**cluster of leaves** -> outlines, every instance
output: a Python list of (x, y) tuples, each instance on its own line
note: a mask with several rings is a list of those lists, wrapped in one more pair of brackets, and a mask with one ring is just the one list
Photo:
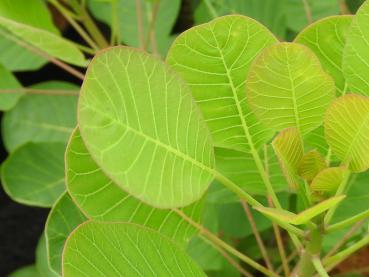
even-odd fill
[[(7, 51), (0, 52), (0, 109), (5, 112), (2, 121), (3, 142), (10, 155), (1, 166), (2, 185), (10, 197), (21, 203), (52, 208), (37, 250), (36, 265), (22, 269), (12, 276), (73, 276), (124, 275), (195, 276), (199, 275), (230, 276), (249, 275), (245, 270), (257, 270), (269, 276), (276, 276), (280, 261), (287, 276), (290, 271), (285, 252), (314, 248), (307, 259), (321, 255), (323, 259), (308, 263), (309, 271), (320, 270), (321, 262), (327, 271), (369, 241), (365, 225), (369, 212), (367, 187), (369, 162), (369, 75), (366, 70), (369, 64), (369, 1), (364, 4), (355, 16), (333, 16), (318, 21), (303, 29), (291, 43), (279, 42), (277, 38), (288, 38), (291, 33), (300, 31), (309, 21), (340, 12), (337, 1), (212, 1), (194, 2), (196, 23), (208, 22), (212, 17), (236, 12), (254, 17), (271, 29), (274, 34), (255, 20), (241, 15), (228, 15), (194, 27), (176, 37), (171, 34), (180, 6), (180, 1), (86, 1), (68, 1), (67, 5), (54, 0), (49, 1), (69, 22), (85, 40), (88, 46), (81, 45), (64, 38), (53, 24), (49, 10), (43, 1), (29, 1), (25, 10), (23, 0), (0, 1), (0, 42)], [(38, 69), (47, 62), (53, 62), (84, 82), (81, 88), (71, 83), (52, 81), (23, 88), (11, 72)], [(88, 57), (100, 48), (120, 43), (142, 48), (167, 59), (164, 63), (154, 56), (133, 48), (117, 47), (101, 51), (89, 62)], [(109, 44), (91, 20), (87, 9), (98, 19), (111, 26), (111, 39)], [(277, 241), (269, 244), (269, 251), (279, 253), (273, 259), (262, 249), (255, 251), (265, 238), (275, 237)], [(343, 242), (338, 239), (353, 224), (357, 233)], [(292, 240), (282, 247), (279, 226), (287, 231)], [(311, 238), (316, 230), (325, 239), (322, 245)], [(85, 76), (69, 64), (83, 68), (89, 65)], [(251, 260), (247, 255), (256, 260), (265, 259), (265, 267)], [(299, 255), (292, 256), (295, 265)], [(307, 12), (312, 18), (301, 16)]]

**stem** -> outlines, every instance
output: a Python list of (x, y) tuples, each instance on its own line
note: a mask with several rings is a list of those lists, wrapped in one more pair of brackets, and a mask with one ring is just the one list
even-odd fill
[[(286, 259), (286, 255), (284, 247), (283, 242), (280, 231), (277, 224), (276, 226), (276, 224), (273, 221), (272, 224), (276, 240), (278, 249), (282, 263), (282, 267), (284, 271), (286, 277), (290, 276), (290, 271), (287, 258)], [(271, 198), (268, 198), (268, 202), (270, 207), (273, 207), (273, 204)]]
[(156, 39), (155, 34), (155, 24), (157, 17), (158, 12), (159, 10), (160, 0), (156, 0), (153, 5), (151, 15), (150, 22), (146, 39), (144, 45), (144, 49), (147, 49), (149, 44), (149, 40), (151, 43), (151, 49), (153, 54), (158, 54)]
[(274, 270), (266, 250), (265, 246), (258, 230), (252, 214), (248, 204), (244, 201), (241, 201), (241, 203), (244, 209), (246, 215), (248, 219), (253, 233), (255, 237), (257, 243), (259, 247), (264, 260), (268, 268), (272, 271)]
[(116, 0), (113, 0), (111, 4), (112, 15), (111, 30), (110, 45), (114, 46), (116, 42), (118, 45), (121, 41), (120, 30), (120, 24), (119, 26), (117, 11), (118, 9)]
[(212, 247), (218, 251), (228, 262), (232, 265), (244, 276), (249, 277), (253, 277), (253, 275), (245, 270), (236, 260), (231, 257), (228, 253), (218, 246), (214, 244), (205, 237), (204, 236), (200, 236), (200, 238), (201, 238)]
[(312, 262), (319, 275), (319, 276), (324, 277), (329, 277), (328, 273), (327, 273), (322, 264), (319, 258), (315, 257), (312, 260)]
[(360, 222), (358, 222), (346, 233), (345, 234), (337, 243), (326, 255), (324, 258), (325, 259), (329, 258), (331, 256), (345, 244), (359, 228), (363, 225), (365, 221), (364, 220)]
[(143, 27), (143, 18), (142, 13), (141, 0), (136, 0), (136, 15), (137, 19), (138, 35), (140, 48), (144, 49), (145, 50), (144, 32)]
[(14, 94), (18, 93), (37, 94), (45, 95), (66, 96), (75, 96), (79, 94), (79, 91), (77, 90), (65, 90), (59, 89), (45, 90), (41, 89), (25, 88), (18, 88), (16, 89), (0, 89), (0, 94)]
[(209, 0), (203, 0), (210, 14), (213, 18), (215, 18), (219, 16), (217, 12)]
[(181, 210), (177, 209), (173, 209), (174, 213), (175, 212), (185, 220), (191, 225), (197, 229), (198, 229), (199, 233), (202, 235), (211, 242), (225, 250), (231, 254), (235, 256), (245, 263), (249, 265), (267, 276), (275, 277), (279, 276), (269, 270), (265, 267), (261, 265), (231, 246), (217, 237), (217, 236), (213, 234), (201, 225), (194, 221), (183, 212)]
[[(335, 196), (339, 196), (342, 195), (346, 188), (350, 177), (350, 173), (347, 173), (346, 175), (339, 186), (336, 192)], [(324, 222), (325, 226), (327, 226), (331, 220), (336, 210), (337, 206), (336, 204), (335, 206), (334, 206), (328, 210), (324, 218)]]
[(31, 52), (39, 56), (44, 58), (50, 62), (61, 68), (67, 72), (81, 80), (84, 80), (84, 75), (80, 72), (74, 68), (63, 62), (53, 57), (41, 50), (31, 45), (30, 45), (23, 41), (7, 33), (0, 29), (0, 35), (1, 35), (13, 41), (19, 45), (25, 48)]
[(367, 210), (352, 217), (347, 219), (331, 225), (326, 228), (326, 232), (331, 232), (342, 229), (356, 223), (365, 219), (369, 217), (369, 210)]
[(306, 1), (308, 0), (302, 0), (303, 2), (305, 12), (308, 23), (309, 24), (313, 23), (312, 15), (311, 10), (311, 9), (308, 2)]
[(98, 50), (99, 49), (95, 42), (92, 39), (79, 25), (74, 19), (71, 15), (70, 11), (67, 9), (56, 0), (49, 0), (50, 3), (63, 15), (72, 26), (80, 35), (94, 50)]
[(355, 243), (344, 250), (328, 258), (323, 261), (324, 265), (328, 268), (328, 271), (332, 270), (333, 268), (347, 258), (352, 254), (363, 247), (369, 244), (369, 234), (368, 234), (360, 240)]
[[(298, 256), (298, 252), (299, 251), (295, 250), (287, 257), (287, 260), (286, 258), (287, 263), (290, 263), (294, 258)], [(280, 265), (276, 271), (277, 274), (281, 273), (283, 269), (283, 265), (284, 264)]]

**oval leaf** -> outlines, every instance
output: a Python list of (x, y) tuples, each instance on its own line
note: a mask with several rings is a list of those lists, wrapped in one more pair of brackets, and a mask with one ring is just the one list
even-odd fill
[(330, 76), (324, 72), (318, 60), (312, 51), (305, 46), (294, 43), (281, 43), (270, 47), (263, 51), (255, 60), (250, 68), (246, 84), (247, 99), (251, 108), (262, 122), (277, 131), (290, 127), (296, 127), (302, 135), (306, 134), (319, 126), (322, 122), (324, 112), (333, 98), (335, 93), (335, 88), (334, 83)]
[(312, 150), (305, 154), (300, 161), (298, 167), (298, 172), (299, 176), (306, 180), (310, 182), (318, 173), (326, 167), (326, 162), (325, 160), (319, 152), (315, 150)]
[(115, 183), (134, 196), (149, 204), (157, 207), (166, 208), (185, 206), (201, 198), (213, 178), (214, 154), (210, 134), (198, 108), (193, 100), (189, 89), (180, 78), (163, 63), (153, 56), (132, 48), (124, 47), (115, 47), (102, 52), (94, 58), (89, 67), (81, 91), (78, 110), (80, 131), (87, 148), (96, 162)]
[(29, 205), (33, 205), (43, 207), (50, 207), (65, 189), (64, 182), (64, 159), (65, 143), (29, 143), (20, 147), (10, 155), (2, 165), (1, 170), (1, 179), (4, 189), (11, 198), (17, 202)]
[(243, 16), (236, 15), (221, 17), (202, 25), (194, 27), (178, 36), (168, 53), (167, 61), (188, 83), (209, 127), (216, 146), (247, 152), (252, 148), (258, 148), (272, 137), (272, 133), (259, 123), (249, 109), (245, 99), (245, 79), (251, 62), (264, 48), (277, 42), (276, 38), (263, 26), (254, 20)]
[[(130, 222), (146, 226), (152, 228), (180, 243), (186, 243), (190, 237), (198, 232), (172, 210), (157, 209), (147, 205), (125, 192), (115, 184), (104, 174), (91, 157), (84, 144), (78, 130), (75, 130), (72, 136), (66, 151), (66, 181), (68, 190), (72, 197), (83, 212), (89, 217), (101, 221), (119, 221)], [(195, 221), (200, 221), (203, 201), (199, 201), (181, 210)]]
[(325, 192), (334, 193), (345, 178), (348, 173), (348, 169), (346, 167), (342, 166), (340, 167), (334, 167), (323, 169), (313, 180), (311, 184), (311, 190), (315, 192)]
[(326, 140), (334, 153), (344, 164), (348, 165), (351, 170), (355, 172), (361, 172), (367, 170), (369, 166), (369, 98), (367, 97), (353, 94), (349, 94), (341, 97), (334, 101), (327, 111), (325, 117), (324, 124)]
[(347, 34), (352, 21), (352, 16), (334, 16), (320, 20), (310, 25), (305, 29), (295, 38), (295, 42), (303, 44), (311, 49), (319, 59), (323, 67), (334, 79), (338, 93), (342, 94), (345, 89), (345, 79), (342, 70), (342, 65), (343, 51), (345, 44)]
[(57, 201), (49, 213), (47, 221), (45, 227), (45, 235), (47, 250), (48, 261), (51, 269), (57, 273), (61, 275), (62, 267), (62, 251), (66, 240), (72, 231), (80, 224), (87, 220), (86, 216), (84, 216), (72, 200), (68, 193), (64, 193)]
[(357, 12), (353, 19), (352, 24), (347, 37), (343, 58), (343, 71), (349, 86), (350, 91), (368, 96), (369, 96), (369, 77), (367, 73), (369, 58), (368, 44), (369, 38), (369, 1), (366, 1)]
[(80, 226), (69, 238), (64, 249), (63, 256), (63, 276), (68, 277), (80, 276), (82, 274), (86, 276), (108, 276), (112, 274), (119, 276), (206, 276), (201, 270), (181, 248), (177, 247), (173, 242), (156, 232), (146, 228), (137, 225), (126, 223), (106, 223), (88, 222)]

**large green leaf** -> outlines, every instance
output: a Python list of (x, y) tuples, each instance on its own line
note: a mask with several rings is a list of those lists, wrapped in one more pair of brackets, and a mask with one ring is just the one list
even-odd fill
[(302, 142), (300, 134), (296, 128), (288, 128), (283, 131), (274, 139), (272, 144), (275, 152), (280, 162), (280, 165), (290, 187), (293, 188), (297, 188), (299, 181), (298, 171), (300, 163), (304, 155)]
[(134, 196), (147, 203), (156, 207), (167, 208), (185, 206), (201, 198), (213, 178), (214, 154), (209, 131), (191, 95), (191, 91), (179, 77), (163, 63), (153, 56), (128, 47), (115, 47), (100, 53), (92, 61), (87, 72), (81, 91), (79, 103), (79, 126), (82, 137), (93, 158), (106, 174), (119, 186)]
[(352, 16), (334, 16), (319, 21), (309, 26), (305, 29), (296, 37), (295, 42), (303, 44), (310, 48), (318, 57), (323, 67), (335, 80), (336, 88), (338, 93), (342, 94), (345, 88), (345, 79), (343, 75), (342, 68), (343, 49), (344, 49), (347, 34), (352, 21)]
[(272, 134), (259, 123), (249, 109), (245, 97), (245, 79), (251, 62), (264, 48), (276, 42), (276, 38), (263, 26), (250, 18), (238, 16), (227, 16), (216, 19), (209, 23), (194, 27), (178, 36), (168, 53), (167, 62), (187, 81), (211, 131), (214, 142), (217, 147), (229, 148), (242, 151), (249, 151), (251, 146), (257, 148), (269, 140)]
[(39, 49), (51, 56), (59, 59), (66, 62), (79, 66), (87, 66), (87, 61), (83, 54), (77, 47), (77, 46), (70, 41), (65, 39), (58, 35), (49, 31), (19, 22), (5, 17), (0, 15), (0, 26), (6, 29), (10, 32), (26, 42)]
[(201, 270), (191, 259), (185, 252), (170, 240), (156, 232), (138, 225), (127, 223), (103, 223), (89, 222), (82, 225), (71, 235), (66, 244), (63, 255), (63, 277), (86, 275), (84, 276), (106, 276), (110, 275), (119, 276), (206, 276)]
[(286, 0), (246, 0), (209, 0), (210, 6), (204, 0), (200, 0), (194, 11), (194, 19), (196, 24), (204, 23), (210, 21), (214, 16), (211, 6), (217, 15), (217, 16), (221, 16), (229, 14), (240, 14), (248, 16), (260, 22), (270, 29), (276, 36), (284, 38), (286, 33), (286, 15), (285, 11), (286, 7)]
[(336, 99), (328, 109), (325, 116), (324, 124), (326, 140), (334, 153), (344, 164), (349, 165), (350, 169), (355, 172), (359, 172), (367, 170), (369, 166), (369, 97), (352, 94), (349, 94)]
[(369, 1), (366, 1), (357, 12), (353, 19), (352, 24), (347, 37), (343, 58), (343, 71), (349, 86), (349, 91), (369, 96), (369, 76), (366, 74), (369, 63), (369, 53), (368, 49), (369, 37)]
[[(153, 13), (156, 13), (155, 18), (155, 23), (153, 27), (154, 40), (157, 45), (157, 49), (162, 56), (164, 57), (173, 39), (171, 33), (173, 27), (176, 21), (181, 5), (181, 0), (162, 0), (158, 1), (134, 0), (115, 0), (116, 3), (114, 9), (117, 16), (119, 32), (122, 40), (125, 44), (134, 47), (140, 47), (140, 36), (142, 35), (146, 44), (149, 44), (151, 50), (152, 48), (152, 38), (149, 33)], [(112, 13), (112, 4), (107, 1), (90, 0), (88, 3), (92, 12), (97, 18), (110, 25), (112, 25), (113, 16)], [(142, 22), (142, 34), (140, 34), (140, 20), (137, 15), (136, 8), (137, 3), (140, 3), (141, 8)], [(155, 3), (158, 3), (158, 10), (155, 12)]]
[(20, 203), (44, 207), (50, 207), (65, 189), (64, 182), (64, 157), (65, 143), (27, 143), (11, 153), (1, 167), (1, 180), (4, 188), (8, 195), (14, 200)]
[(0, 64), (0, 107), (0, 111), (5, 111), (10, 109), (14, 107), (19, 99), (23, 94), (22, 92), (10, 93), (3, 93), (1, 90), (5, 89), (16, 89), (21, 88), (21, 85), (12, 73), (5, 68)]
[(296, 127), (302, 135), (306, 134), (321, 125), (323, 118), (323, 114), (334, 96), (335, 92), (335, 87), (332, 79), (328, 74), (324, 72), (317, 58), (312, 51), (305, 46), (294, 43), (281, 43), (270, 47), (263, 51), (255, 60), (250, 69), (246, 83), (247, 99), (250, 106), (260, 120), (270, 127), (278, 131), (282, 130), (289, 127)]
[(87, 220), (87, 219), (78, 208), (67, 193), (64, 193), (57, 201), (51, 210), (48, 217), (45, 227), (45, 235), (47, 251), (48, 261), (51, 269), (60, 275), (62, 270), (62, 253), (65, 242), (68, 237), (77, 226)]
[[(6, 149), (10, 152), (26, 142), (66, 142), (76, 123), (77, 97), (73, 96), (34, 95), (29, 94), (22, 97), (16, 106), (11, 110), (5, 114), (2, 120), (2, 133), (4, 142)], [(76, 89), (76, 86), (69, 83), (54, 81), (36, 84), (31, 88), (48, 90), (57, 89)]]
[(309, 24), (309, 21), (307, 13), (309, 13), (309, 15), (313, 21), (332, 15), (338, 15), (340, 12), (339, 3), (335, 0), (306, 0), (307, 5), (305, 7), (305, 0), (287, 0), (287, 11), (286, 9), (287, 17), (287, 23), (289, 28), (294, 31), (298, 32), (307, 25)]
[[(73, 134), (66, 151), (66, 169), (67, 187), (69, 192), (82, 211), (89, 217), (101, 221), (121, 221), (130, 222), (147, 226), (154, 229), (180, 243), (186, 243), (190, 237), (194, 235), (197, 231), (172, 210), (157, 209), (147, 205), (128, 194), (110, 180), (101, 170), (92, 159), (86, 148), (77, 129)], [(200, 220), (203, 201), (199, 201), (187, 207), (183, 208), (183, 212), (196, 221)]]

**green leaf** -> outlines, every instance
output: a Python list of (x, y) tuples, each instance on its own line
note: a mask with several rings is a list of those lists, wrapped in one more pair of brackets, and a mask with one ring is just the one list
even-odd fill
[(290, 187), (293, 188), (298, 188), (298, 170), (300, 162), (304, 155), (302, 142), (300, 134), (296, 128), (288, 128), (283, 131), (274, 139), (272, 144), (275, 152), (280, 162), (280, 165)]
[[(91, 157), (84, 144), (78, 130), (76, 130), (72, 135), (71, 139), (66, 151), (66, 168), (67, 188), (70, 194), (82, 211), (89, 217), (101, 221), (119, 221), (130, 222), (143, 225), (154, 229), (180, 243), (186, 243), (190, 237), (198, 232), (172, 210), (157, 209), (147, 205), (128, 194), (115, 184), (104, 174)], [(181, 210), (195, 221), (200, 221), (203, 201), (199, 201)]]
[(213, 179), (214, 155), (210, 134), (195, 103), (192, 98), (190, 90), (180, 78), (162, 62), (150, 55), (127, 47), (116, 47), (102, 52), (94, 58), (89, 67), (81, 91), (79, 105), (79, 126), (82, 137), (92, 157), (107, 175), (119, 186), (137, 198), (153, 206), (164, 208), (181, 207), (200, 199)]
[[(252, 194), (266, 195), (266, 189), (263, 181), (258, 171), (258, 169), (251, 154), (234, 150), (216, 147), (215, 150), (216, 162), (217, 170), (236, 184), (245, 191)], [(259, 155), (264, 158), (264, 161), (268, 168), (270, 180), (273, 185), (275, 191), (280, 191), (286, 189), (287, 185), (283, 175), (280, 172), (278, 161), (271, 147), (268, 147), (266, 153), (263, 148)]]
[(325, 135), (327, 142), (336, 156), (354, 172), (361, 172), (367, 170), (369, 167), (369, 146), (368, 142), (369, 138), (369, 98), (367, 97), (353, 94), (349, 94), (336, 99), (328, 109), (326, 113), (324, 123)]
[(51, 269), (60, 275), (62, 270), (62, 253), (65, 242), (68, 237), (77, 226), (87, 220), (86, 216), (83, 215), (76, 205), (72, 200), (68, 193), (64, 193), (56, 202), (50, 212), (45, 226), (45, 232), (46, 244), (48, 256), (48, 261)]
[(332, 78), (324, 72), (317, 58), (312, 51), (305, 46), (294, 43), (280, 43), (264, 50), (255, 60), (250, 68), (246, 84), (247, 99), (250, 106), (259, 119), (271, 128), (277, 131), (290, 127), (296, 127), (302, 135), (306, 134), (321, 125), (323, 118), (323, 114), (331, 101), (334, 97), (335, 93), (335, 87)]
[(137, 225), (126, 223), (105, 223), (89, 222), (80, 226), (69, 238), (64, 249), (63, 258), (63, 277), (86, 275), (87, 276), (109, 275), (114, 274), (119, 276), (206, 276), (201, 270), (191, 259), (185, 252), (170, 240), (156, 232), (146, 228)]
[[(286, 33), (286, 17), (285, 13), (286, 5), (286, 0), (246, 0), (248, 1), (240, 0), (209, 0), (218, 16), (233, 14), (240, 14), (248, 16), (258, 21), (267, 27), (278, 37), (284, 38)], [(194, 19), (196, 24), (206, 23), (211, 20), (213, 16), (204, 0), (200, 2), (194, 11)]]
[(247, 152), (252, 148), (258, 148), (271, 138), (272, 133), (259, 123), (249, 109), (245, 97), (245, 79), (251, 62), (264, 48), (277, 42), (276, 38), (262, 25), (251, 19), (243, 16), (236, 15), (218, 18), (208, 23), (192, 28), (178, 36), (168, 53), (167, 61), (188, 83), (210, 129), (215, 146)]
[(29, 143), (20, 147), (11, 154), (8, 157), (1, 167), (1, 179), (4, 189), (11, 198), (16, 201), (28, 205), (33, 205), (43, 207), (50, 207), (65, 189), (64, 184), (64, 157), (65, 143)]
[(345, 178), (346, 174), (348, 174), (348, 170), (345, 166), (341, 166), (339, 167), (334, 167), (323, 169), (313, 180), (310, 187), (313, 192), (323, 192), (334, 193)]
[[(142, 33), (145, 43), (150, 43), (150, 49), (152, 49), (152, 39), (148, 34), (155, 4), (151, 1), (142, 0), (138, 1), (134, 0), (117, 0), (115, 9), (118, 19), (118, 27), (122, 42), (127, 45), (134, 47), (140, 47), (140, 43), (139, 20), (136, 11), (136, 3), (141, 1), (142, 25)], [(155, 18), (155, 24), (153, 30), (155, 39), (159, 53), (164, 57), (173, 39), (171, 33), (176, 21), (181, 5), (181, 0), (160, 0), (158, 5), (159, 5)], [(105, 3), (94, 0), (90, 0), (88, 3), (91, 10), (94, 16), (112, 27), (112, 7), (111, 3)]]
[(367, 50), (369, 37), (369, 1), (366, 1), (357, 12), (353, 19), (352, 24), (347, 37), (343, 57), (343, 70), (349, 89), (349, 91), (369, 96), (369, 76), (366, 74), (369, 61), (369, 54)]
[(10, 93), (3, 93), (1, 90), (14, 89), (21, 88), (21, 85), (12, 73), (5, 68), (1, 65), (0, 64), (0, 111), (6, 111), (12, 108), (16, 105), (17, 102), (23, 94), (22, 92)]
[(352, 16), (344, 15), (346, 16), (336, 16), (323, 19), (310, 25), (305, 29), (296, 37), (295, 42), (303, 44), (311, 49), (319, 59), (324, 70), (328, 72), (333, 78), (335, 82), (337, 91), (341, 95), (345, 89), (345, 79), (342, 70), (342, 65), (343, 51), (348, 33), (352, 20)]
[(26, 42), (39, 49), (51, 56), (74, 65), (85, 67), (87, 65), (87, 61), (84, 56), (82, 52), (70, 41), (65, 39), (58, 35), (40, 28), (33, 27), (33, 26), (24, 24), (8, 18), (0, 16), (0, 25), (16, 36), (20, 38)]
[(304, 155), (300, 161), (298, 167), (298, 175), (309, 182), (314, 179), (315, 176), (325, 168), (327, 167), (325, 159), (322, 156), (318, 151), (314, 150), (312, 150), (305, 154)]
[(39, 277), (55, 277), (59, 276), (59, 275), (52, 271), (49, 266), (48, 261), (46, 243), (45, 236), (43, 233), (37, 245), (36, 252), (36, 267), (39, 273)]
[[(28, 94), (21, 98), (17, 105), (11, 110), (5, 114), (2, 120), (2, 131), (3, 139), (6, 149), (11, 152), (21, 145), (28, 142), (66, 142), (76, 124), (77, 96), (61, 96)], [(32, 88), (49, 90), (56, 89), (76, 89), (76, 86), (69, 83), (56, 81), (50, 81), (32, 86)]]
[(338, 15), (340, 12), (339, 5), (337, 0), (306, 0), (308, 5), (307, 7), (304, 6), (304, 1), (300, 0), (287, 0), (287, 24), (290, 29), (296, 32), (298, 32), (307, 25), (309, 24), (307, 15), (306, 14), (306, 8), (310, 11), (311, 16), (313, 21), (332, 15)]
[(29, 266), (20, 267), (22, 268), (18, 269), (7, 276), (8, 277), (40, 277), (40, 274), (37, 269), (35, 265), (27, 265)]
[(269, 217), (278, 221), (279, 221), (295, 225), (300, 225), (308, 223), (311, 219), (321, 214), (331, 208), (335, 206), (345, 198), (346, 195), (336, 196), (319, 203), (312, 207), (298, 214), (295, 214), (288, 211), (275, 208), (259, 207), (254, 208)]

